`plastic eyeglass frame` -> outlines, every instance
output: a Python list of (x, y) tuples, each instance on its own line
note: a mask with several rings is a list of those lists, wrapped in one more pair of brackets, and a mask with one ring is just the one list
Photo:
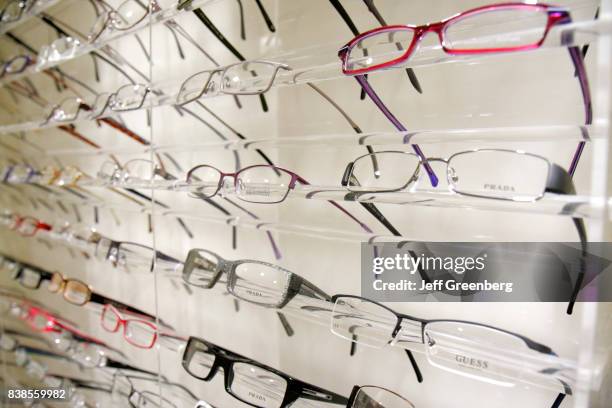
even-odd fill
[[(266, 93), (272, 86), (279, 70), (283, 69), (288, 71), (292, 69), (288, 65), (271, 61), (257, 60), (247, 62), (250, 63), (267, 64), (275, 67), (273, 74), (270, 77), (268, 84), (262, 91), (244, 92), (227, 92), (225, 89), (225, 84), (222, 79), (226, 71), (234, 67), (244, 64), (246, 62), (241, 62), (210, 70), (204, 70), (196, 73), (188, 77), (181, 85), (177, 98), (177, 103), (181, 106), (192, 102), (200, 98), (207, 92), (211, 85), (213, 79), (217, 74), (220, 79), (218, 85), (217, 92), (218, 92), (230, 95), (258, 95)], [(209, 74), (208, 78), (197, 96), (185, 101), (179, 101), (178, 99), (187, 84), (192, 78), (208, 72)], [(255, 77), (256, 75), (251, 71)]]
[[(362, 388), (375, 388), (379, 390), (385, 391), (385, 392), (393, 395), (406, 402), (406, 405), (403, 406), (403, 408), (415, 408), (413, 404), (408, 400), (400, 395), (386, 388), (381, 387), (372, 385), (367, 385), (363, 386), (355, 385), (352, 390), (346, 407), (349, 408), (367, 408), (367, 406), (360, 406), (354, 405), (357, 396), (359, 392)], [(381, 404), (380, 408), (384, 408)], [(398, 408), (395, 405), (394, 408)]]
[[(287, 386), (283, 400), (279, 408), (285, 408), (290, 406), (299, 398), (328, 403), (345, 405), (347, 401), (346, 398), (334, 393), (301, 381), (290, 376), (280, 371), (223, 348), (200, 338), (190, 337), (182, 357), (182, 364), (184, 369), (193, 377), (200, 380), (208, 382), (212, 380), (220, 369), (223, 369), (224, 375), (224, 384), (226, 392), (249, 406), (260, 407), (242, 399), (231, 391), (232, 373), (232, 367), (234, 363), (244, 363), (249, 364), (270, 372), (282, 378), (287, 382)], [(215, 358), (209, 374), (205, 377), (200, 377), (195, 375), (188, 370), (189, 363), (196, 351), (203, 351), (214, 354)]]
[[(284, 308), (297, 294), (325, 301), (329, 301), (332, 298), (313, 284), (296, 274), (279, 266), (266, 262), (254, 260), (246, 260), (228, 261), (211, 251), (203, 249), (192, 249), (189, 252), (184, 264), (182, 275), (183, 279), (187, 284), (204, 289), (210, 289), (214, 287), (221, 277), (224, 272), (227, 276), (226, 289), (231, 294), (241, 300), (262, 306), (279, 309)], [(236, 279), (236, 268), (243, 263), (257, 264), (276, 269), (288, 275), (288, 281), (281, 301), (274, 305), (261, 302), (253, 302), (252, 300), (244, 298), (236, 294), (233, 289), (233, 283)], [(207, 285), (199, 285), (189, 282), (189, 278), (194, 269), (204, 269), (215, 273)], [(200, 256), (199, 252), (204, 252), (212, 256), (217, 259), (214, 269), (205, 269), (208, 263), (208, 261)]]
[[(519, 334), (492, 326), (469, 321), (446, 319), (438, 319), (430, 320), (418, 318), (408, 315), (399, 313), (388, 307), (382, 304), (360, 296), (338, 294), (331, 297), (331, 303), (335, 305), (339, 298), (345, 298), (358, 299), (373, 304), (386, 310), (396, 316), (396, 324), (391, 334), (389, 344), (393, 345), (399, 342), (418, 342), (413, 340), (404, 340), (397, 337), (401, 334), (402, 321), (409, 321), (417, 324), (421, 326), (421, 335), (420, 344), (426, 344), (425, 333), (425, 328), (428, 323), (442, 322), (459, 323), (483, 327), (488, 329), (495, 330), (507, 335), (513, 336), (522, 341), (531, 350), (546, 355), (557, 356), (557, 354), (549, 347)], [(564, 393), (559, 393), (551, 408), (557, 408), (566, 395), (572, 395), (571, 387), (563, 381), (559, 380), (564, 389)], [(420, 370), (415, 360), (410, 359), (418, 378), (420, 375)], [(360, 344), (356, 339), (355, 335), (352, 340), (347, 338), (347, 340)], [(338, 335), (332, 331), (333, 334), (344, 339), (345, 337)], [(333, 314), (330, 320), (333, 325)]]
[[(440, 22), (419, 26), (400, 25), (383, 27), (371, 30), (357, 36), (350, 41), (339, 50), (338, 55), (342, 63), (342, 70), (345, 75), (354, 75), (357, 81), (376, 105), (387, 118), (398, 130), (403, 132), (408, 131), (382, 101), (369, 83), (364, 74), (391, 67), (405, 62), (416, 49), (420, 41), (430, 32), (437, 33), (443, 49), (446, 53), (459, 55), (525, 51), (539, 48), (545, 40), (549, 31), (553, 26), (570, 23), (572, 20), (569, 11), (559, 7), (542, 4), (508, 3), (484, 6), (458, 14)], [(507, 9), (509, 8), (529, 9), (545, 11), (548, 15), (547, 24), (542, 39), (535, 43), (521, 46), (490, 49), (465, 49), (457, 50), (449, 49), (444, 42), (443, 33), (448, 24), (471, 15), (498, 9)], [(350, 50), (363, 39), (382, 32), (394, 31), (395, 30), (407, 30), (416, 31), (411, 44), (403, 55), (391, 61), (356, 70), (348, 70)], [(585, 124), (592, 124), (592, 105), (588, 77), (580, 49), (576, 46), (569, 46), (568, 50), (576, 71), (582, 94), (585, 110)], [(570, 175), (574, 174), (586, 142), (580, 141), (568, 169)], [(426, 167), (433, 187), (437, 185), (436, 177), (432, 170)], [(412, 145), (413, 149), (426, 164), (426, 159), (418, 145)]]
[[(149, 349), (153, 348), (157, 341), (158, 337), (158, 331), (157, 327), (154, 323), (140, 319), (124, 318), (115, 307), (107, 303), (102, 310), (100, 323), (104, 330), (113, 333), (117, 333), (123, 326), (123, 338), (132, 346), (144, 349)], [(152, 331), (152, 339), (149, 345), (141, 345), (131, 340), (127, 334), (127, 325), (131, 322), (138, 322), (139, 324), (143, 324), (149, 327)], [(107, 329), (104, 324), (104, 320), (106, 313), (113, 313), (118, 321), (114, 330)]]
[[(50, 225), (39, 220), (34, 217), (30, 216), (24, 216), (24, 217), (14, 214), (15, 218), (15, 224), (10, 229), (16, 231), (21, 235), (26, 237), (30, 237), (35, 236), (38, 232), (42, 230), (47, 231), (51, 231), (53, 227)], [(35, 221), (35, 227), (33, 232), (28, 234), (22, 233), (19, 229), (25, 220), (31, 220)]]

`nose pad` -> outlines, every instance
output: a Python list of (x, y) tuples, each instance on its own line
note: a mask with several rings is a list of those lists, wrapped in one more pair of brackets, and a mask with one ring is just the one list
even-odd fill
[(458, 182), (459, 180), (459, 179), (453, 167), (449, 166), (448, 166), (447, 170), (447, 174), (448, 180), (449, 181), (454, 184)]
[(421, 166), (419, 173), (415, 182), (410, 190), (410, 191), (419, 192), (442, 191), (448, 188), (447, 180), (443, 175), (447, 173), (446, 163), (440, 160), (430, 159), (428, 162), (434, 172), (438, 177), (439, 182), (437, 186), (433, 187), (429, 178), (427, 171)]
[[(225, 179), (224, 179), (220, 189), (219, 194), (223, 197), (231, 195), (234, 193), (234, 186), (231, 179), (227, 178)], [(236, 189), (236, 193), (239, 193), (240, 189), (241, 189), (242, 183), (239, 179), (238, 182)]]
[(204, 89), (204, 94), (214, 93), (216, 90), (216, 84), (214, 80), (212, 79), (211, 79), (206, 86), (205, 91)]

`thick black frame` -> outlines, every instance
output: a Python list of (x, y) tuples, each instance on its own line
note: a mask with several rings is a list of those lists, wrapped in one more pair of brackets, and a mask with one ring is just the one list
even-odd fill
[[(232, 261), (223, 259), (222, 257), (211, 251), (199, 248), (195, 248), (190, 250), (184, 263), (182, 277), (185, 283), (192, 286), (207, 289), (213, 288), (219, 280), (224, 272), (227, 276), (227, 291), (239, 299), (254, 304), (266, 307), (278, 309), (282, 309), (298, 294), (325, 301), (330, 301), (331, 297), (315, 285), (298, 275), (286, 269), (271, 263), (256, 260), (244, 259)], [(275, 305), (267, 303), (260, 303), (241, 297), (234, 292), (232, 288), (232, 282), (235, 282), (236, 276), (235, 271), (237, 267), (244, 263), (254, 263), (267, 266), (278, 270), (288, 274), (288, 284), (285, 292), (282, 301)], [(189, 282), (189, 278), (192, 273), (193, 269), (204, 269), (203, 265), (196, 265), (196, 260), (201, 259), (207, 261), (199, 255), (199, 252), (204, 252), (214, 257), (218, 260), (214, 266), (214, 270), (206, 269), (205, 270), (215, 273), (207, 285), (199, 285)]]
[[(442, 322), (459, 323), (482, 327), (498, 331), (505, 334), (513, 336), (523, 341), (529, 349), (544, 354), (554, 356), (558, 356), (551, 348), (547, 346), (532, 340), (522, 335), (506, 330), (489, 325), (464, 320), (448, 319), (433, 319), (431, 320), (418, 318), (410, 315), (399, 313), (388, 307), (380, 303), (360, 296), (354, 295), (337, 294), (331, 297), (331, 303), (335, 304), (338, 298), (350, 298), (363, 300), (376, 305), (386, 310), (396, 316), (397, 320), (396, 324), (391, 334), (391, 338), (389, 343), (393, 340), (400, 330), (402, 321), (407, 320), (419, 323), (421, 324), (421, 344), (425, 344), (425, 328), (428, 323)], [(566, 395), (572, 395), (572, 390), (569, 385), (560, 380), (559, 381), (564, 389), (564, 392), (560, 392), (550, 408), (558, 408)], [(416, 374), (418, 371), (417, 378), (421, 374), (415, 359), (410, 359)], [(355, 335), (352, 342), (357, 343)], [(410, 351), (406, 350), (409, 355), (411, 355)]]
[[(283, 400), (279, 408), (284, 408), (288, 407), (299, 398), (303, 398), (311, 400), (345, 405), (348, 399), (340, 395), (301, 381), (290, 376), (280, 371), (238, 354), (202, 339), (191, 336), (187, 342), (181, 361), (183, 368), (193, 377), (200, 380), (210, 382), (221, 367), (224, 372), (224, 384), (226, 392), (247, 405), (260, 408), (266, 408), (251, 403), (240, 398), (231, 391), (231, 385), (233, 377), (233, 364), (237, 362), (250, 364), (270, 372), (282, 378), (287, 382), (287, 386)], [(209, 374), (205, 377), (198, 377), (188, 370), (189, 363), (196, 351), (204, 351), (210, 354), (214, 355), (214, 361)]]

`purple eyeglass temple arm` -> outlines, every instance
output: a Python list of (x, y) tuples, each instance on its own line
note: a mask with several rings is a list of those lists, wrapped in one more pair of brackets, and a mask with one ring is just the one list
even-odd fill
[[(399, 131), (406, 132), (407, 130), (402, 124), (385, 105), (369, 83), (367, 79), (364, 75), (356, 75), (355, 78), (365, 92), (387, 118)], [(421, 159), (423, 162), (424, 167), (428, 174), (432, 186), (437, 186), (439, 181), (433, 170), (429, 164), (426, 157), (418, 145), (413, 144), (411, 145), (415, 152)]]
[[(589, 83), (584, 63), (583, 57), (578, 46), (572, 46), (567, 48), (574, 65), (582, 93), (585, 111), (585, 124), (588, 125), (592, 124), (592, 101), (590, 91)], [(580, 158), (585, 146), (586, 142), (582, 141), (579, 143), (567, 173), (573, 176), (577, 167)]]
[[(366, 224), (362, 222), (341, 205), (336, 202), (332, 200), (327, 200), (328, 202), (350, 218), (357, 223), (358, 223), (361, 228), (368, 233), (374, 233)], [(295, 180), (300, 183), (304, 185), (310, 185), (310, 183), (306, 180), (300, 176), (294, 174), (296, 178)]]
[[(274, 255), (277, 260), (282, 259), (282, 254), (278, 247), (272, 234), (270, 231), (265, 231), (268, 238), (273, 249)], [(241, 206), (235, 202), (227, 198), (225, 198), (226, 201), (237, 208), (244, 212), (252, 218), (256, 220), (260, 219), (258, 216), (247, 209)]]

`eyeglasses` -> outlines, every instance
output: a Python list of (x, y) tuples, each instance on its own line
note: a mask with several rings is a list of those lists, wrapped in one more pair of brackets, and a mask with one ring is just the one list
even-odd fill
[(272, 406), (281, 408), (290, 407), (299, 397), (313, 401), (346, 405), (347, 399), (337, 394), (295, 379), (281, 372), (235, 353), (202, 339), (190, 337), (182, 357), (182, 365), (189, 374), (198, 379), (205, 381), (211, 381), (218, 371), (222, 368), (225, 376), (226, 391), (235, 398), (251, 406), (264, 408)]
[[(353, 75), (367, 94), (387, 118), (401, 132), (408, 131), (386, 106), (365, 78), (364, 74), (398, 65), (409, 59), (417, 49), (422, 39), (430, 32), (436, 33), (445, 52), (458, 55), (516, 52), (540, 48), (552, 27), (572, 22), (569, 11), (560, 7), (538, 4), (508, 3), (504, 4), (484, 6), (461, 13), (440, 22), (419, 26), (390, 26), (374, 29), (357, 36), (339, 50), (338, 55), (342, 62), (342, 70), (347, 75)], [(585, 123), (589, 125), (592, 121), (592, 106), (588, 80), (583, 58), (577, 45), (568, 48), (581, 89), (585, 110)], [(573, 174), (586, 142), (580, 142), (569, 167), (569, 174)], [(434, 173), (427, 169), (433, 186), (438, 185)], [(417, 145), (412, 145), (418, 155), (426, 163), (426, 159)]]
[(353, 342), (375, 348), (380, 348), (387, 345), (406, 344), (424, 344), (428, 362), (437, 367), (461, 375), (500, 385), (509, 385), (514, 384), (513, 380), (518, 378), (544, 382), (548, 387), (562, 389), (561, 394), (571, 394), (571, 390), (565, 381), (556, 378), (559, 369), (555, 367), (539, 367), (537, 362), (529, 362), (524, 357), (521, 363), (516, 363), (511, 356), (523, 356), (527, 354), (537, 357), (556, 355), (550, 348), (518, 334), (473, 322), (449, 320), (426, 320), (398, 313), (383, 305), (358, 296), (344, 295), (336, 295), (332, 297), (331, 330), (333, 334)]
[[(235, 173), (224, 173), (210, 165), (199, 165), (187, 171), (186, 184), (194, 189), (198, 196), (210, 198), (218, 194), (222, 187), (228, 191), (232, 190), (240, 200), (253, 203), (268, 204), (280, 203), (285, 200), (291, 190), (299, 183), (303, 185), (310, 185), (305, 179), (293, 172), (276, 166), (264, 165), (255, 165), (244, 168)], [(328, 202), (354, 221), (366, 232), (372, 233), (371, 229), (338, 203), (328, 200)], [(226, 178), (233, 178), (234, 183), (226, 186), (224, 182)]]
[[(160, 380), (156, 377), (150, 377), (130, 375), (126, 375), (121, 371), (117, 371), (113, 377), (111, 392), (115, 403), (120, 402), (123, 398), (127, 399), (130, 406), (134, 408), (147, 407), (153, 406), (154, 407), (173, 408), (185, 406), (193, 406), (198, 399), (194, 394), (181, 384)], [(155, 392), (145, 389), (155, 387)]]
[[(548, 191), (559, 192), (562, 185), (564, 194), (575, 194), (571, 179), (565, 170), (540, 156), (520, 151), (496, 149), (484, 149), (455, 153), (447, 159), (427, 158), (430, 165), (441, 164), (441, 173), (446, 175), (447, 189), (458, 194), (477, 197), (526, 202), (538, 200)], [(415, 191), (429, 188), (419, 172), (424, 162), (415, 154), (398, 151), (383, 151), (375, 153), (379, 168), (375, 175), (372, 170), (371, 155), (365, 155), (348, 164), (343, 177), (342, 183), (348, 190), (356, 192), (391, 192), (404, 190), (410, 187)]]
[(31, 65), (34, 64), (34, 60), (30, 56), (26, 55), (17, 55), (4, 63), (0, 72), (0, 78), (2, 78), (8, 74), (19, 74), (23, 72), (27, 68)]
[(69, 186), (73, 187), (82, 180), (88, 178), (83, 172), (76, 167), (72, 166), (67, 166), (61, 169), (53, 166), (46, 166), (36, 174), (36, 182), (48, 185)]
[(123, 328), (123, 336), (125, 340), (133, 346), (145, 349), (150, 349), (155, 345), (157, 338), (157, 326), (149, 321), (146, 321), (141, 319), (123, 318), (119, 311), (112, 305), (108, 304), (104, 306), (101, 317), (101, 325), (106, 330), (114, 333), (118, 332), (120, 328)]
[(152, 271), (154, 266), (163, 270), (173, 271), (182, 266), (182, 262), (177, 259), (156, 250), (148, 246), (132, 242), (116, 241), (100, 236), (96, 242), (95, 256), (99, 259), (109, 261), (115, 266), (120, 266), (129, 269), (134, 267), (139, 268), (143, 268), (148, 271)]
[(11, 0), (6, 3), (4, 7), (0, 12), (0, 23), (4, 24), (11, 23), (17, 21), (22, 17), (23, 13), (28, 11), (36, 4), (37, 0)]
[(376, 386), (356, 386), (353, 387), (347, 406), (347, 408), (414, 408), (414, 406), (411, 402), (394, 392), (384, 388)]
[(9, 165), (7, 169), (5, 167), (3, 181), (13, 184), (28, 183), (36, 173), (36, 170), (32, 166), (25, 164), (17, 164), (13, 165)]
[(183, 270), (183, 280), (191, 285), (206, 289), (212, 288), (219, 280), (222, 274), (226, 274), (228, 292), (242, 300), (263, 306), (281, 309), (291, 301), (298, 294), (318, 299), (327, 300), (331, 298), (318, 288), (298, 275), (276, 265), (264, 262), (252, 260), (226, 261), (211, 251), (200, 249), (191, 249), (188, 254)]
[(38, 231), (51, 231), (53, 227), (50, 225), (30, 216), (23, 217), (16, 214), (10, 215), (4, 215), (10, 217), (9, 228), (16, 231), (20, 234), (27, 237), (31, 237), (37, 234)]
[(47, 108), (47, 112), (45, 115), (45, 119), (42, 123), (43, 125), (52, 122), (68, 122), (76, 120), (79, 114), (83, 110), (90, 110), (89, 106), (83, 102), (84, 101), (77, 97), (70, 97), (61, 101), (59, 104), (51, 105)]
[(57, 39), (50, 44), (40, 48), (36, 65), (38, 70), (44, 69), (46, 65), (73, 58), (81, 45), (81, 42), (76, 38), (69, 36), (64, 36)]
[(95, 42), (105, 31), (110, 30), (124, 31), (132, 28), (145, 19), (149, 12), (148, 8), (140, 2), (136, 0), (127, 0), (120, 4), (118, 8), (114, 9), (107, 4), (103, 3), (109, 10), (105, 11), (96, 21), (92, 27), (88, 36), (88, 42)]
[(292, 69), (288, 65), (274, 62), (264, 61), (250, 61), (248, 62), (242, 62), (230, 65), (223, 68), (202, 71), (191, 76), (184, 81), (177, 96), (177, 104), (182, 105), (199, 99), (202, 95), (222, 93), (233, 95), (256, 95), (265, 93), (271, 88), (279, 70), (288, 70)]

